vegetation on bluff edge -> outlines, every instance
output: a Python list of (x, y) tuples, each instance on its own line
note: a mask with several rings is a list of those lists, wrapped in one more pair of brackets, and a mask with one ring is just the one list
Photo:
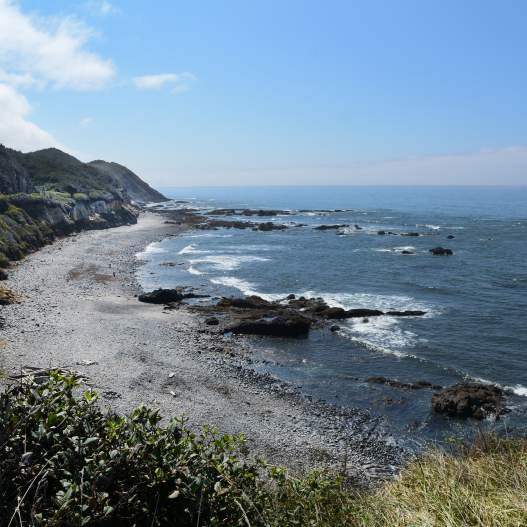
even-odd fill
[(313, 473), (303, 477), (293, 477), (284, 470), (259, 461), (244, 460), (241, 453), (245, 448), (243, 437), (221, 436), (207, 428), (198, 436), (189, 431), (181, 419), (161, 427), (158, 412), (141, 406), (125, 417), (101, 410), (94, 391), (81, 393), (74, 379), (54, 372), (44, 384), (24, 383), (8, 388), (0, 397), (0, 525), (97, 526), (277, 526), (519, 526), (527, 524), (527, 440), (483, 437), (469, 448), (462, 447), (456, 455), (434, 451), (411, 463), (396, 480), (370, 491), (351, 489), (339, 476)]
[(10, 261), (17, 260), (47, 244), (52, 242), (55, 238), (85, 229), (95, 229), (136, 223), (137, 209), (108, 193), (90, 191), (87, 200), (72, 198), (70, 194), (53, 191), (43, 193), (0, 195), (0, 267), (7, 267)]
[(86, 229), (96, 229), (135, 223), (138, 210), (132, 202), (162, 201), (167, 199), (125, 167), (117, 164), (98, 161), (83, 163), (72, 156), (53, 148), (25, 154), (0, 145), (0, 267), (7, 267), (10, 261), (16, 260), (52, 241), (59, 236)]

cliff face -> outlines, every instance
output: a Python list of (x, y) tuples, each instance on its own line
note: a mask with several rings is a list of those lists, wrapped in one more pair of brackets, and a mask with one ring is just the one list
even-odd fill
[(116, 163), (97, 160), (87, 164), (95, 168), (115, 181), (124, 189), (132, 200), (142, 203), (167, 201), (167, 199), (160, 193), (151, 187), (128, 168)]
[(6, 148), (0, 144), (0, 194), (8, 194), (20, 192), (32, 192), (33, 186), (27, 170), (20, 162), (20, 154), (12, 150)]
[(7, 266), (10, 260), (16, 260), (52, 241), (59, 236), (86, 229), (97, 229), (136, 223), (139, 210), (133, 202), (163, 201), (167, 199), (126, 168), (113, 163), (97, 162), (86, 164), (57, 149), (48, 149), (26, 154), (0, 146), (0, 267)]
[(11, 260), (17, 260), (51, 242), (56, 238), (70, 233), (88, 229), (100, 229), (137, 223), (138, 208), (112, 195), (74, 199), (59, 193), (40, 194), (17, 194), (0, 196), (0, 267), (6, 267)]

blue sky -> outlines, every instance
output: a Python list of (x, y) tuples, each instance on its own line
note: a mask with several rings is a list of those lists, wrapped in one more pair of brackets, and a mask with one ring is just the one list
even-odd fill
[[(527, 3), (523, 1), (331, 0), (204, 1), (200, 2), (120, 0), (66, 1), (0, 0), (0, 122), (0, 141), (25, 150), (55, 144), (85, 159), (100, 158), (122, 162), (156, 185), (351, 184), (527, 184)], [(2, 38), (2, 19), (11, 32)]]

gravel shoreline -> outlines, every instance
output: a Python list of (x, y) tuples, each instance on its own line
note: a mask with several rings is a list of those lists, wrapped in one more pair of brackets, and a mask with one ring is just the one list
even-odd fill
[(21, 296), (21, 303), (0, 308), (5, 324), (1, 330), (0, 369), (9, 374), (19, 372), (22, 366), (72, 368), (86, 375), (88, 384), (101, 394), (103, 403), (122, 413), (142, 403), (159, 409), (164, 417), (187, 415), (189, 426), (197, 430), (205, 424), (215, 425), (221, 432), (246, 434), (250, 452), (293, 469), (304, 470), (316, 467), (333, 467), (357, 482), (366, 483), (395, 474), (405, 455), (383, 429), (381, 421), (360, 410), (338, 408), (304, 397), (293, 387), (250, 369), (251, 354), (243, 339), (228, 340), (204, 324), (198, 316), (185, 308), (166, 310), (161, 306), (139, 303), (135, 297), (141, 290), (135, 276), (139, 263), (135, 255), (150, 243), (182, 232), (186, 226), (165, 224), (161, 216), (147, 212), (141, 214), (137, 225), (82, 233), (65, 238), (31, 255), (14, 266), (6, 285)]

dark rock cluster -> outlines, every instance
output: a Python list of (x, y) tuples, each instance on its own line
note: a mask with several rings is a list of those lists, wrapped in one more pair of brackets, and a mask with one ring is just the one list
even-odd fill
[(479, 383), (461, 383), (449, 387), (432, 396), (432, 407), (435, 412), (441, 414), (451, 417), (464, 419), (471, 418), (481, 420), (491, 416), (498, 417), (507, 411), (504, 405), (504, 391), (500, 388), (496, 386)]
[[(374, 309), (359, 308), (346, 310), (339, 307), (331, 307), (321, 298), (309, 298), (301, 297), (297, 298), (293, 293), (281, 300), (269, 301), (255, 295), (239, 298), (221, 298), (216, 305), (200, 306), (193, 306), (195, 310), (207, 313), (223, 313), (226, 323), (222, 331), (237, 334), (248, 334), (287, 337), (295, 337), (306, 336), (313, 325), (321, 327), (334, 320), (361, 318), (367, 321), (367, 317), (388, 316), (421, 316), (426, 313), (422, 311), (389, 311), (385, 312)], [(339, 327), (331, 324), (330, 331), (338, 331)]]
[(198, 298), (202, 298), (207, 296), (190, 291), (186, 288), (180, 287), (181, 288), (167, 289), (161, 288), (145, 293), (139, 295), (138, 300), (145, 303), (158, 304), (168, 304), (180, 302), (185, 299)]

